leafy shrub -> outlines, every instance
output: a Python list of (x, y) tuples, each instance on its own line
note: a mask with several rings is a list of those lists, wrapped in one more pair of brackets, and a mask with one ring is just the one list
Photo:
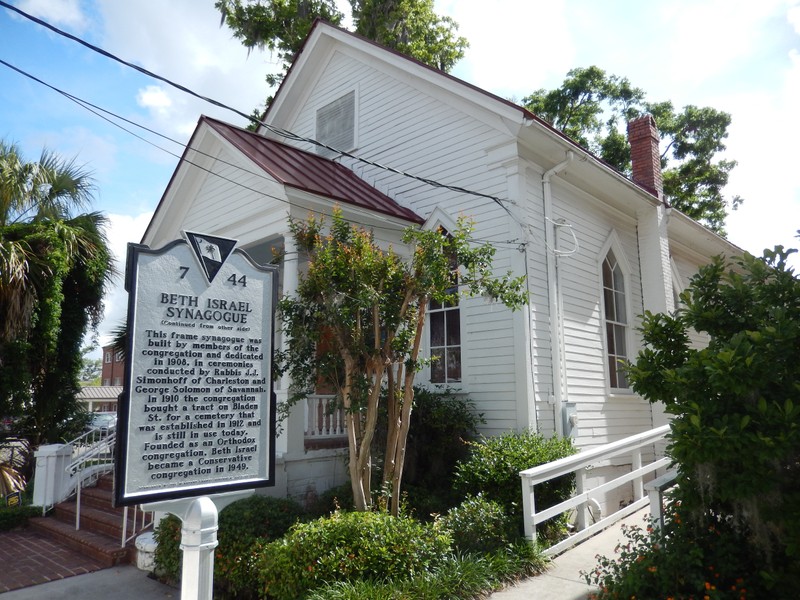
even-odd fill
[[(257, 587), (255, 576), (249, 564), (254, 544), (279, 538), (297, 521), (302, 513), (300, 506), (292, 500), (254, 495), (233, 503), (223, 509), (219, 515), (218, 546), (215, 551), (214, 580), (218, 593), (224, 596), (243, 598), (249, 597)], [(175, 582), (180, 579), (182, 566), (181, 535), (181, 520), (173, 515), (169, 515), (157, 526), (155, 538), (158, 545), (155, 554), (155, 561), (158, 575), (168, 581)]]
[(309, 593), (307, 600), (362, 600), (367, 598), (371, 600), (451, 600), (457, 598), (485, 598), (489, 592), (495, 591), (522, 578), (537, 575), (543, 571), (547, 560), (529, 543), (523, 541), (507, 548), (487, 555), (449, 556), (437, 567), (408, 580), (385, 582), (366, 581), (340, 582), (325, 585)]
[[(800, 589), (800, 383), (800, 279), (786, 261), (794, 251), (777, 247), (760, 258), (748, 254), (730, 261), (718, 258), (701, 269), (681, 296), (684, 305), (674, 314), (646, 314), (642, 327), (644, 345), (629, 373), (633, 389), (652, 402), (661, 401), (672, 416), (669, 453), (677, 464), (677, 495), (688, 520), (703, 522), (710, 515), (725, 515), (716, 527), (729, 529), (726, 535), (741, 537), (746, 531), (746, 541), (761, 569), (790, 589)], [(698, 348), (689, 342), (694, 331), (707, 335), (708, 344)]]
[[(459, 503), (463, 496), (453, 488), (453, 479), (456, 463), (467, 456), (469, 449), (466, 442), (477, 438), (477, 427), (483, 421), (482, 416), (476, 413), (472, 401), (466, 396), (453, 394), (450, 390), (438, 391), (414, 386), (414, 403), (406, 446), (403, 476), (403, 489), (406, 493), (403, 499), (404, 509), (413, 511), (420, 519), (428, 519), (432, 513), (442, 513)], [(378, 434), (373, 449), (378, 465), (385, 453), (380, 443), (385, 443), (386, 414), (383, 410), (378, 426)]]
[(26, 525), (29, 518), (35, 517), (41, 515), (41, 507), (26, 505), (17, 506), (7, 507), (6, 506), (0, 507), (0, 531), (8, 531)]
[(316, 518), (326, 516), (339, 509), (346, 510), (352, 510), (354, 506), (352, 487), (349, 481), (337, 487), (331, 488), (320, 494), (317, 498), (307, 509), (307, 514), (312, 518)]
[(157, 525), (154, 532), (157, 545), (154, 556), (155, 568), (155, 574), (167, 582), (173, 583), (180, 580), (182, 565), (182, 552), (180, 548), (181, 538), (181, 521), (177, 516), (167, 515)]
[(501, 506), (496, 502), (487, 500), (480, 495), (470, 496), (460, 505), (449, 510), (447, 514), (439, 519), (438, 524), (450, 533), (453, 539), (454, 548), (462, 552), (476, 552), (487, 553), (508, 547), (516, 532), (516, 528)]
[(751, 598), (769, 598), (778, 600), (796, 598), (797, 589), (769, 580), (765, 572), (759, 572), (758, 561), (753, 560), (753, 547), (747, 541), (747, 533), (730, 527), (730, 519), (708, 514), (701, 520), (687, 519), (687, 511), (673, 505), (663, 531), (655, 530), (651, 527), (622, 527), (628, 542), (619, 544), (615, 550), (617, 557), (598, 556), (598, 566), (593, 570), (582, 574), (589, 585), (598, 585), (601, 591), (590, 597), (596, 600), (609, 600), (634, 598), (659, 598), (725, 600), (736, 600)]
[[(459, 462), (456, 468), (455, 485), (465, 493), (482, 492), (486, 499), (499, 503), (507, 513), (515, 519), (521, 533), (523, 525), (522, 516), (520, 471), (574, 454), (576, 450), (569, 438), (544, 438), (541, 434), (530, 431), (506, 433), (496, 437), (486, 438), (477, 443), (470, 443), (471, 454), (467, 460)], [(574, 475), (570, 474), (536, 486), (536, 508), (544, 509), (569, 498), (574, 486)]]
[(306, 591), (337, 581), (374, 580), (407, 580), (438, 566), (450, 552), (450, 539), (447, 534), (408, 517), (394, 517), (384, 512), (338, 512), (311, 522), (295, 525), (285, 537), (262, 547), (254, 564), (258, 572), (261, 592), (279, 600), (294, 600), (303, 596)]
[(229, 505), (220, 512), (218, 537), (219, 543), (215, 553), (214, 578), (215, 586), (219, 594), (236, 598), (244, 598), (251, 597), (257, 589), (258, 582), (255, 573), (250, 564), (250, 559), (256, 542), (263, 543), (279, 538), (285, 534), (294, 523), (298, 521), (302, 513), (301, 507), (293, 500), (268, 497), (260, 495), (254, 495)]

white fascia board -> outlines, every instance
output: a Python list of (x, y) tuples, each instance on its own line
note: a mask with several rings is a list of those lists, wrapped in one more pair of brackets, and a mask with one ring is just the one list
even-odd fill
[(403, 230), (416, 224), (401, 219), (342, 202), (323, 196), (288, 186), (284, 186), (287, 198), (290, 204), (290, 215), (296, 219), (306, 219), (310, 211), (329, 219), (335, 206), (341, 209), (343, 216), (347, 221), (361, 225), (368, 229), (373, 227), (402, 233)]
[(525, 110), (445, 73), (426, 66), (400, 54), (383, 48), (340, 29), (324, 23), (317, 23), (302, 51), (296, 58), (291, 70), (277, 93), (267, 115), (268, 122), (280, 127), (293, 121), (298, 109), (311, 92), (314, 83), (321, 75), (336, 52), (340, 52), (408, 84), (423, 93), (444, 99), (451, 106), (515, 137), (525, 124)]
[(196, 193), (208, 175), (206, 169), (210, 169), (215, 160), (213, 150), (219, 139), (206, 123), (199, 123), (189, 142), (154, 212), (142, 238), (141, 243), (154, 247), (158, 247), (176, 238), (179, 233), (173, 223), (182, 222)]
[(676, 209), (672, 209), (670, 215), (667, 229), (670, 243), (679, 245), (685, 249), (696, 253), (700, 257), (707, 260), (714, 256), (723, 255), (729, 258), (742, 255), (745, 251), (688, 216)]

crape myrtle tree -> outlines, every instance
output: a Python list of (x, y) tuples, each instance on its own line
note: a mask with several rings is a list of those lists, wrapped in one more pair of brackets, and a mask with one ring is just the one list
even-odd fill
[[(463, 56), (468, 44), (466, 39), (457, 35), (458, 25), (451, 18), (435, 14), (433, 0), (349, 0), (354, 32), (378, 43), (443, 71), (449, 71)], [(222, 15), (222, 21), (247, 48), (265, 48), (274, 52), (281, 65), (280, 73), (267, 75), (267, 82), (270, 88), (281, 82), (288, 68), (309, 32), (314, 21), (319, 18), (339, 26), (345, 18), (334, 0), (216, 0), (215, 5)], [(261, 106), (253, 112), (256, 118), (264, 110)]]
[(107, 220), (97, 212), (73, 214), (89, 204), (93, 188), (88, 173), (72, 161), (66, 161), (45, 150), (38, 161), (26, 161), (16, 146), (2, 142), (0, 146), (0, 331), (0, 415), (21, 417), (21, 431), (35, 445), (47, 441), (58, 441), (69, 432), (69, 425), (81, 411), (76, 397), (82, 362), (81, 346), (87, 327), (97, 325), (102, 316), (102, 299), (105, 286), (113, 272), (112, 260), (103, 228)]
[[(643, 323), (644, 348), (629, 371), (633, 389), (651, 401), (661, 401), (672, 415), (669, 451), (678, 468), (677, 498), (695, 526), (733, 536), (750, 552), (755, 578), (768, 587), (777, 583), (795, 594), (800, 583), (800, 359), (800, 279), (786, 261), (793, 251), (777, 247), (760, 258), (748, 254), (729, 262), (718, 258), (699, 271), (681, 297), (683, 305), (674, 315), (647, 314)], [(691, 331), (707, 334), (708, 345), (700, 349), (689, 342)]]
[(372, 468), (371, 449), (383, 400), (388, 418), (380, 497), (393, 514), (398, 514), (406, 442), (414, 399), (413, 382), (421, 365), (420, 350), (428, 301), (453, 302), (458, 295), (482, 295), (516, 310), (527, 301), (524, 278), (513, 278), (510, 273), (497, 277), (492, 271), (493, 247), (489, 245), (472, 246), (468, 238), (473, 227), (462, 219), (454, 232), (408, 228), (402, 238), (410, 252), (406, 261), (391, 249), (380, 249), (369, 231), (348, 223), (336, 209), (329, 226), (324, 219), (312, 215), (305, 221), (291, 221), (291, 230), (300, 251), (308, 257), (308, 269), (299, 282), (296, 296), (282, 299), (280, 313), (287, 341), (286, 349), (276, 357), (280, 372), (288, 372), (292, 380), (289, 405), (302, 399), (320, 384), (333, 386), (346, 415), (350, 475), (356, 510), (366, 510), (372, 502)]
[(731, 119), (729, 114), (712, 108), (688, 105), (678, 112), (670, 101), (650, 102), (642, 89), (633, 86), (627, 78), (611, 75), (596, 66), (571, 69), (561, 86), (552, 90), (541, 89), (522, 99), (522, 105), (557, 128), (623, 173), (631, 174), (630, 148), (625, 131), (626, 122), (646, 113), (653, 115), (661, 136), (663, 181), (665, 198), (671, 205), (724, 236), (724, 222), (729, 204), (734, 210), (742, 200), (736, 196), (727, 201), (722, 193), (737, 162), (716, 158), (725, 148), (724, 142)]

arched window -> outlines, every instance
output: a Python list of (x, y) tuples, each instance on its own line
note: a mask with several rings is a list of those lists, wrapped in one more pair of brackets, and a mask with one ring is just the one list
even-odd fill
[[(428, 326), (428, 350), (432, 361), (430, 367), (430, 382), (436, 384), (457, 384), (462, 382), (462, 351), (461, 312), (458, 295), (458, 280), (456, 259), (452, 256), (452, 288), (447, 291), (453, 294), (452, 300), (444, 303), (430, 301), (427, 312)], [(444, 236), (450, 236), (449, 231), (457, 225), (443, 210), (436, 208), (432, 214), (426, 227), (435, 228)]]
[(613, 389), (628, 389), (628, 384), (626, 375), (624, 371), (628, 358), (628, 346), (627, 341), (629, 324), (627, 310), (625, 275), (613, 248), (608, 250), (602, 265), (603, 302), (606, 338), (606, 347), (609, 381), (609, 386)]

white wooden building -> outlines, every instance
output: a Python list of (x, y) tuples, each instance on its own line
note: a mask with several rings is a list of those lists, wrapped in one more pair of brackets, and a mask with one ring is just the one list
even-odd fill
[[(211, 118), (202, 118), (142, 240), (155, 249), (178, 237), (183, 229), (234, 238), (259, 261), (270, 260), (273, 251), (284, 252), (280, 293), (291, 294), (298, 281), (298, 261), (286, 218), (305, 218), (310, 211), (327, 214), (338, 204), (347, 218), (373, 229), (378, 240), (398, 246), (401, 231), (409, 225), (452, 228), (459, 215), (475, 219), (475, 238), (496, 245), (495, 269), (527, 275), (531, 303), (518, 313), (480, 299), (465, 299), (448, 314), (431, 311), (426, 352), (443, 356), (437, 369), (419, 374), (418, 383), (441, 384), (469, 396), (486, 420), (484, 434), (531, 428), (547, 434), (570, 434), (581, 448), (606, 443), (665, 423), (662, 412), (630, 391), (616, 359), (634, 357), (639, 348), (638, 314), (673, 309), (678, 292), (700, 265), (716, 254), (738, 254), (740, 250), (662, 201), (657, 136), (651, 117), (644, 117), (629, 127), (634, 159), (634, 180), (628, 179), (525, 109), (455, 78), (327, 24), (317, 22), (265, 116), (266, 127), (254, 134)], [(278, 444), (280, 484), (275, 493), (302, 497), (346, 481), (346, 470), (330, 458), (342, 452), (339, 424), (325, 414), (326, 397), (316, 397), (294, 411)], [(287, 382), (281, 381), (277, 394), (285, 399)]]

